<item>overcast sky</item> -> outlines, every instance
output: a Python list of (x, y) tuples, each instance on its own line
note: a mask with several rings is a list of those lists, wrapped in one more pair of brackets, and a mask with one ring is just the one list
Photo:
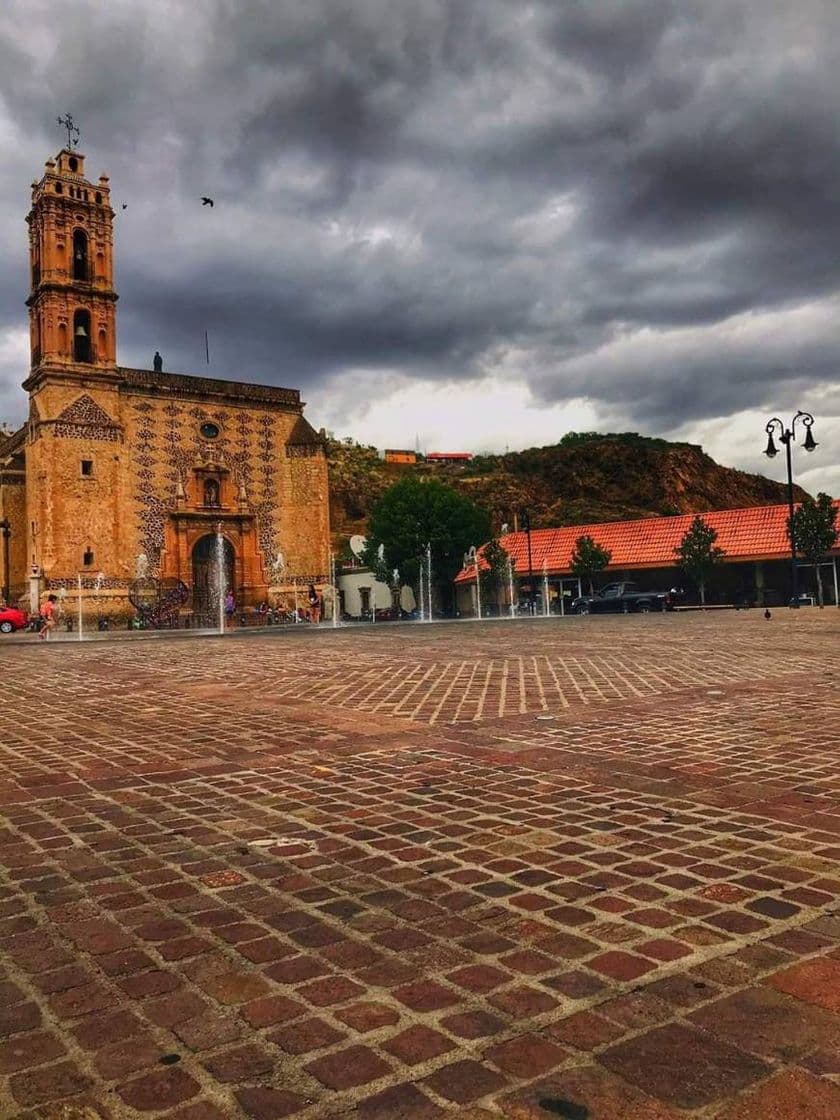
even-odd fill
[(0, 22), (0, 418), (21, 421), (28, 356), (26, 215), (30, 183), (62, 144), (56, 116), (69, 110), (80, 123), (90, 178), (109, 172), (115, 204), (120, 363), (148, 367), (156, 347), (171, 371), (205, 373), (204, 330), (210, 334), (211, 375), (301, 387), (312, 424), (382, 446), (420, 445), (427, 450), (515, 448), (556, 441), (568, 430), (630, 430), (699, 442), (721, 462), (783, 477), (782, 456), (771, 464), (762, 456), (766, 418), (805, 407), (817, 415), (818, 452), (795, 461), (803, 485), (840, 492), (840, 3), (834, 0), (226, 0), (4, 0)]

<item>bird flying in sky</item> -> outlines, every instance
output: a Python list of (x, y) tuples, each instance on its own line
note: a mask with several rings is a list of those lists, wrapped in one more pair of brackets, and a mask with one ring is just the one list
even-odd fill
[(203, 206), (207, 206), (214, 207), (214, 200), (211, 198), (202, 195), (201, 201)]

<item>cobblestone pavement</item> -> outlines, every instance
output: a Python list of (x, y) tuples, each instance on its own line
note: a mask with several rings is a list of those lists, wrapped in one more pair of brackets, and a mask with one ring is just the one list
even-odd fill
[(524, 1120), (840, 1119), (840, 611), (802, 612), (757, 612), (287, 632), (173, 641), (0, 644), (3, 689), (0, 710), (0, 1118), (60, 1120), (294, 1118), (301, 1120), (423, 1120), (446, 1115)]

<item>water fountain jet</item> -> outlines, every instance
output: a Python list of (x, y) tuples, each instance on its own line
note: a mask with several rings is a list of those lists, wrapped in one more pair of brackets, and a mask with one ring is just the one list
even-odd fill
[(216, 587), (218, 615), (218, 628), (221, 635), (225, 633), (225, 596), (227, 591), (225, 574), (224, 539), (222, 532), (222, 523), (218, 522), (216, 528), (215, 552), (216, 566)]
[(430, 543), (427, 543), (426, 550), (426, 564), (427, 586), (428, 619), (429, 623), (433, 621), (432, 581), (432, 556)]

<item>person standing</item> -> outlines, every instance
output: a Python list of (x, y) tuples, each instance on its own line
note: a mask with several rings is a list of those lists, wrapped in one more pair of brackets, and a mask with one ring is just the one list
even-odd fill
[(312, 623), (320, 623), (320, 598), (313, 584), (310, 584), (308, 588), (308, 599), (310, 611), (310, 619)]
[(235, 597), (232, 590), (228, 590), (224, 599), (224, 611), (227, 622), (227, 626), (231, 627), (233, 624), (236, 608)]
[(42, 623), (38, 638), (45, 640), (49, 638), (50, 632), (54, 629), (56, 622), (56, 606), (57, 598), (54, 594), (50, 594), (47, 599), (42, 605), (39, 612)]

